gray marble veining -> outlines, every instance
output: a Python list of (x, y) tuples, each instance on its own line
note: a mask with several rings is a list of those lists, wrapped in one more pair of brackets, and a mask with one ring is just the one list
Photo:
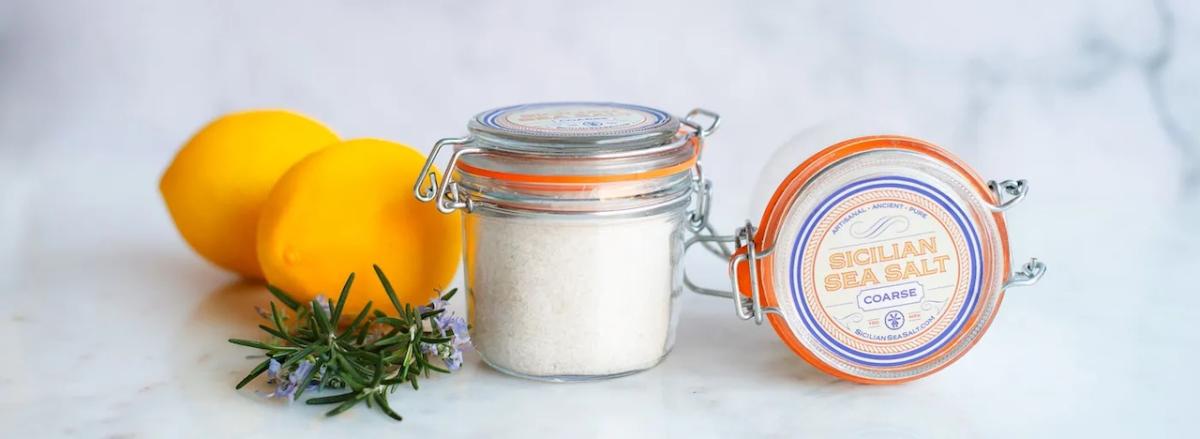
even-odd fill
[[(14, 0), (0, 3), (0, 353), (0, 437), (258, 437), (387, 434), (504, 437), (1084, 436), (1187, 435), (1199, 387), (1190, 372), (1200, 356), (1200, 297), (1194, 276), (1200, 265), (1200, 1), (841, 2), (627, 1), (571, 4), (561, 2), (89, 1)], [(472, 358), (460, 376), (427, 381), (419, 394), (402, 391), (392, 399), (408, 420), (398, 425), (365, 410), (326, 420), (312, 407), (280, 405), (231, 386), (252, 363), (226, 337), (253, 335), (253, 305), (266, 299), (261, 291), (205, 264), (180, 241), (156, 193), (157, 178), (181, 142), (206, 120), (222, 112), (254, 107), (289, 107), (313, 114), (346, 136), (396, 139), (425, 151), (439, 137), (458, 135), (474, 112), (505, 103), (562, 99), (634, 101), (682, 113), (696, 105), (720, 111), (726, 121), (705, 152), (705, 170), (715, 182), (714, 222), (728, 228), (760, 216), (761, 205), (782, 176), (803, 158), (840, 137), (889, 131), (925, 138), (958, 153), (987, 178), (1029, 178), (1030, 197), (1007, 217), (1014, 258), (1037, 256), (1051, 265), (1045, 280), (1034, 288), (1011, 291), (987, 336), (961, 361), (927, 380), (888, 388), (854, 385), (823, 376), (787, 350), (768, 328), (737, 321), (719, 299), (685, 296), (676, 349), (661, 366), (643, 374), (599, 384), (558, 386), (508, 379)], [(708, 284), (724, 283), (722, 266), (695, 257), (692, 270)]]

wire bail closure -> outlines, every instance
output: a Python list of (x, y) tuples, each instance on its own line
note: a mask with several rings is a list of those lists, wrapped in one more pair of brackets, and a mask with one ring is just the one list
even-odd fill
[[(477, 146), (469, 146), (478, 140), (473, 136), (446, 138), (437, 141), (429, 154), (413, 187), (413, 194), (421, 202), (434, 201), (439, 212), (448, 214), (462, 208), (469, 212), (474, 210), (474, 201), (460, 188), (459, 184), (453, 177), (459, 162), (464, 156), (486, 152), (485, 148)], [(694, 140), (698, 143), (696, 160), (693, 167), (692, 186), (697, 198), (696, 207), (689, 212), (688, 219), (689, 230), (696, 232), (704, 229), (709, 211), (711, 198), (710, 192), (711, 182), (704, 178), (699, 156), (703, 148), (703, 140), (718, 129), (721, 118), (717, 113), (701, 108), (695, 108), (680, 122), (692, 130), (682, 139), (673, 142), (685, 142)], [(432, 166), (445, 147), (452, 147), (453, 151), (445, 168), (440, 182)], [(708, 124), (703, 124), (705, 118)]]
[[(695, 234), (705, 230), (711, 205), (711, 192), (712, 182), (704, 177), (702, 164), (700, 158), (703, 151), (703, 140), (712, 134), (719, 128), (721, 119), (720, 115), (712, 111), (701, 108), (695, 108), (686, 115), (682, 123), (692, 129), (700, 146), (697, 151), (697, 158), (693, 170), (693, 189), (697, 196), (696, 207), (690, 211), (688, 218), (689, 229)], [(706, 128), (697, 120), (702, 117), (708, 118), (710, 122)]]
[[(987, 186), (998, 204), (988, 204), (989, 209), (994, 212), (1002, 214), (1013, 207), (1024, 199), (1028, 193), (1029, 187), (1027, 180), (1023, 179), (1016, 180), (1004, 180), (999, 182), (992, 180), (987, 182)], [(1046, 264), (1034, 257), (1022, 266), (1021, 270), (1010, 274), (1001, 287), (1002, 290), (1017, 287), (1031, 286), (1037, 283), (1046, 272)]]
[(451, 213), (458, 209), (473, 210), (473, 201), (459, 190), (459, 185), (451, 176), (459, 160), (465, 155), (483, 152), (480, 147), (468, 147), (456, 149), (452, 154), (445, 168), (443, 179), (439, 184), (436, 174), (432, 169), (433, 164), (444, 147), (467, 145), (474, 140), (471, 136), (456, 138), (445, 138), (440, 140), (435, 144), (422, 168), (420, 175), (413, 188), (414, 195), (419, 201), (426, 202), (437, 200), (435, 204), (439, 212), (446, 214)]
[[(758, 261), (772, 254), (773, 248), (760, 251), (754, 242), (754, 236), (757, 230), (748, 219), (744, 226), (737, 229), (733, 235), (716, 235), (712, 225), (704, 224), (703, 233), (697, 233), (685, 243), (685, 251), (700, 242), (706, 250), (719, 257), (729, 260), (728, 273), (731, 284), (731, 290), (713, 289), (699, 286), (692, 281), (685, 266), (683, 280), (686, 287), (696, 293), (718, 297), (733, 299), (737, 317), (742, 320), (754, 320), (755, 324), (762, 325), (767, 314), (781, 314), (777, 307), (763, 307), (758, 280)], [(738, 266), (744, 262), (748, 265), (750, 287), (751, 291), (744, 295), (740, 290), (737, 273)], [(736, 254), (724, 245), (731, 242), (737, 250)]]
[(1000, 182), (993, 180), (988, 181), (987, 186), (999, 204), (993, 205), (989, 204), (989, 208), (995, 212), (1004, 212), (1011, 208), (1023, 200), (1029, 191), (1027, 181), (1023, 179), (1017, 180), (1004, 180)]

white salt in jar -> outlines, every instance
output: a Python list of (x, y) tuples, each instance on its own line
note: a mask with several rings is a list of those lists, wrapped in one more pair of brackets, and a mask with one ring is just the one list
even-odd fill
[[(672, 347), (682, 285), (682, 256), (685, 231), (703, 229), (707, 194), (700, 171), (699, 157), (704, 138), (715, 130), (720, 119), (714, 113), (694, 109), (683, 121), (658, 109), (614, 103), (570, 102), (519, 105), (482, 112), (468, 123), (469, 136), (437, 142), (413, 191), (421, 201), (434, 201), (443, 213), (463, 212), (466, 280), (473, 343), (483, 359), (495, 369), (522, 377), (555, 381), (572, 381), (617, 377), (652, 368)], [(439, 182), (431, 169), (439, 153), (447, 147), (453, 150), (446, 168), (448, 177)]]

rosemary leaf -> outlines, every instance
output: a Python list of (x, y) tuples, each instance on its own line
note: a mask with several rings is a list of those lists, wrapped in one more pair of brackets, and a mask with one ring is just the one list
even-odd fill
[(351, 322), (347, 327), (338, 337), (345, 337), (350, 334), (352, 334), (359, 324), (361, 324), (369, 313), (372, 305), (372, 301), (368, 301), (364, 307), (359, 313)]
[(288, 341), (291, 341), (290, 337), (287, 335), (287, 331), (283, 323), (283, 319), (278, 310), (278, 308), (275, 304), (275, 302), (271, 302), (270, 306), (272, 322), (273, 322), (278, 333), (282, 335), (278, 337)]
[(269, 359), (263, 361), (253, 369), (251, 371), (248, 375), (235, 386), (235, 389), (240, 389), (268, 369), (271, 358), (267, 358)]
[(268, 283), (266, 287), (270, 293), (286, 306), (293, 310), (297, 310), (300, 306), (300, 303), (278, 288)]
[(407, 320), (403, 320), (398, 318), (388, 317), (377, 317), (375, 320), (376, 323), (380, 323), (399, 328), (407, 328), (410, 324)]
[(269, 334), (277, 338), (286, 341), (290, 338), (286, 334), (278, 331), (270, 327), (260, 324), (258, 327)]
[(348, 297), (350, 290), (355, 278), (355, 273), (350, 273), (337, 300), (336, 306), (330, 308), (333, 310), (331, 319), (336, 325), (340, 320), (344, 305)]
[(376, 393), (372, 395), (372, 396), (382, 411), (388, 416), (398, 421), (403, 421), (402, 416), (393, 411), (388, 403), (386, 395), (380, 393)]
[(281, 365), (281, 369), (284, 370), (290, 369), (292, 365), (303, 359), (309, 355), (314, 353), (321, 346), (314, 344), (312, 344), (293, 354)]
[(372, 265), (382, 285), (392, 304), (398, 313), (403, 313), (404, 309), (397, 297), (392, 285), (382, 270), (378, 265)]
[(326, 416), (332, 417), (345, 411), (351, 408), (359, 402), (360, 402), (369, 395), (366, 393), (359, 392), (356, 396), (344, 402), (337, 407), (330, 411), (326, 413)]
[(310, 405), (317, 405), (339, 403), (351, 399), (360, 392), (351, 391), (346, 393), (330, 396), (310, 398), (304, 402)]
[(240, 339), (236, 339), (232, 338), (228, 340), (231, 343), (249, 347), (254, 348), (265, 350), (276, 350), (278, 347), (255, 341)]
[(324, 307), (319, 300), (314, 299), (311, 303), (312, 311), (318, 325), (318, 335), (323, 336), (332, 332), (331, 325), (328, 315), (326, 315)]

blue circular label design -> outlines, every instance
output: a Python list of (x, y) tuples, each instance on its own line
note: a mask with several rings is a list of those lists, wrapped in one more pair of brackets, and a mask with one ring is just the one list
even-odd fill
[(647, 107), (627, 104), (587, 102), (563, 102), (553, 103), (525, 104), (495, 109), (478, 115), (476, 119), (480, 125), (498, 131), (518, 135), (556, 137), (596, 137), (647, 134), (661, 131), (667, 135), (673, 134), (669, 126), (674, 119), (667, 112)]
[[(920, 362), (936, 352), (963, 331), (967, 320), (978, 304), (983, 276), (981, 266), (982, 248), (976, 226), (961, 206), (940, 190), (926, 183), (906, 177), (890, 176), (860, 180), (843, 186), (817, 204), (805, 219), (792, 245), (789, 283), (792, 300), (803, 326), (816, 342), (827, 351), (853, 364), (876, 367), (895, 367)], [(860, 348), (853, 347), (831, 335), (831, 331), (846, 331), (832, 322), (826, 309), (817, 310), (826, 318), (818, 319), (813, 307), (830, 307), (828, 304), (809, 303), (810, 299), (824, 290), (806, 291), (803, 281), (804, 260), (817, 260), (812, 243), (819, 247), (824, 239), (813, 230), (839, 205), (860, 194), (869, 194), (873, 191), (891, 194), (901, 193), (939, 210), (938, 215), (949, 219), (938, 226), (955, 228), (955, 236), (961, 236), (964, 243), (953, 250), (968, 257), (952, 262), (960, 270), (968, 270), (966, 288), (956, 281), (953, 295), (965, 294), (948, 320), (936, 315), (937, 331), (929, 330), (930, 336), (904, 326), (919, 324), (903, 310), (926, 305), (927, 298), (920, 278), (911, 281), (906, 277), (882, 286), (859, 289), (860, 283), (851, 283), (856, 288), (845, 288), (845, 292), (858, 291), (857, 307), (867, 314), (879, 316), (871, 320), (877, 330), (852, 334)], [(892, 216), (866, 222), (856, 231), (852, 224), (844, 227), (846, 233), (855, 233), (867, 250), (857, 249), (864, 262), (887, 258), (888, 247), (869, 247), (885, 240), (876, 240), (886, 228), (908, 227), (908, 219)], [(927, 340), (918, 345), (901, 348), (863, 350), (861, 346), (895, 345), (900, 340)], [(949, 302), (942, 300), (939, 305), (938, 312), (950, 312)], [(842, 287), (840, 279), (835, 276), (832, 284), (826, 284), (823, 288)], [(881, 336), (875, 334), (885, 328), (889, 335)], [(913, 334), (898, 336), (892, 334), (909, 331)], [(937, 268), (923, 260), (926, 269)], [(809, 243), (814, 237), (822, 240)], [(901, 203), (894, 203), (900, 207), (907, 207)]]

